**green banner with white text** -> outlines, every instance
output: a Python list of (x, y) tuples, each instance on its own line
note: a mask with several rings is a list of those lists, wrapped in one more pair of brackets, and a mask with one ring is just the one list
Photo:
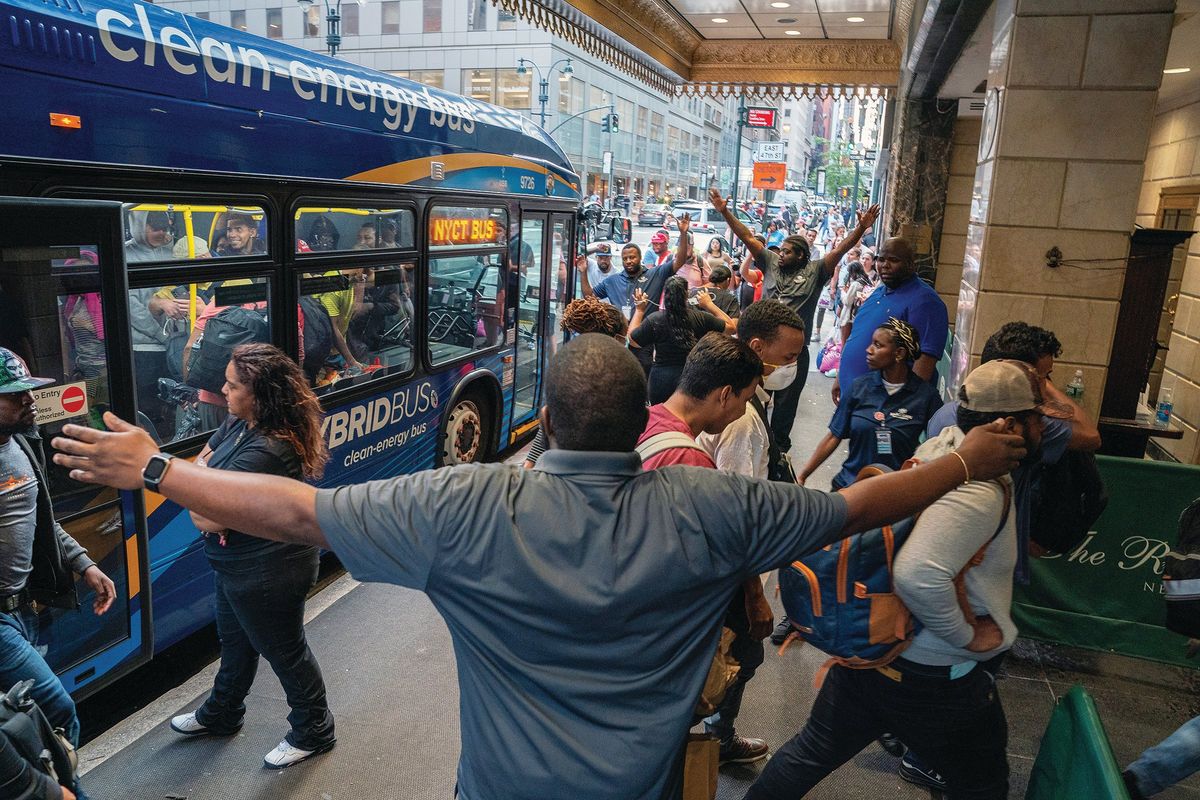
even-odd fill
[(1100, 456), (1097, 461), (1110, 497), (1107, 508), (1085, 541), (1070, 554), (1033, 560), (1031, 584), (1015, 588), (1013, 616), (1022, 636), (1089, 649), (1107, 651), (1185, 666), (1200, 667), (1196, 661), (1185, 658), (1185, 638), (1164, 629), (1165, 607), (1162, 579), (1163, 559), (1175, 541), (1180, 513), (1200, 494), (1200, 467), (1153, 461)]

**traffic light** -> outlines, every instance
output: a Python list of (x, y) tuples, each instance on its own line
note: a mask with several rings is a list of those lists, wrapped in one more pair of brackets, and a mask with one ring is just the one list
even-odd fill
[(619, 116), (615, 113), (610, 114), (610, 126), (611, 132), (615, 133), (619, 132)]
[(611, 127), (612, 115), (605, 114), (602, 119), (601, 126), (602, 132), (607, 133), (611, 131)]

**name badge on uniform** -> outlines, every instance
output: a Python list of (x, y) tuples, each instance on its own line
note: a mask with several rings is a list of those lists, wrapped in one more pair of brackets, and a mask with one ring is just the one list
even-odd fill
[(886, 428), (881, 427), (876, 429), (876, 449), (878, 455), (890, 455), (893, 453), (892, 444), (892, 432)]

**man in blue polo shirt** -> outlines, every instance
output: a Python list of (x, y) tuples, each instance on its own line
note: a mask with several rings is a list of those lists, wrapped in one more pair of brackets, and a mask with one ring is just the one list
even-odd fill
[(905, 239), (894, 237), (886, 240), (875, 255), (875, 264), (882, 283), (858, 309), (848, 340), (844, 343), (838, 375), (833, 384), (832, 394), (835, 404), (840, 401), (841, 387), (849, 387), (855, 379), (868, 371), (866, 351), (875, 330), (891, 317), (908, 322), (918, 332), (922, 352), (912, 365), (912, 372), (933, 384), (936, 380), (936, 366), (943, 353), (948, 335), (948, 314), (945, 304), (933, 289), (917, 276), (912, 248)]

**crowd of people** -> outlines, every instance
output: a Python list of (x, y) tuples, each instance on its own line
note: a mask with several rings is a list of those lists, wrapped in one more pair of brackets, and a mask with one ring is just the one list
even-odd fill
[[(319, 433), (319, 404), (299, 366), (267, 343), (235, 348), (219, 389), (228, 414), (194, 464), (162, 453), (147, 431), (107, 413), (104, 429), (68, 425), (54, 442), (56, 462), (78, 480), (129, 489), (148, 487), (190, 510), (216, 574), (222, 664), (204, 705), (170, 721), (181, 735), (231, 735), (241, 726), (258, 655), (264, 655), (284, 686), (290, 708), (288, 735), (265, 759), (267, 767), (287, 767), (334, 748), (334, 726), (320, 671), (304, 638), (302, 609), (320, 547), (333, 550), (354, 577), (425, 590), (449, 625), (458, 660), (462, 738), (456, 793), (463, 798), (668, 798), (680, 792), (687, 731), (697, 723), (718, 740), (721, 763), (767, 762), (747, 798), (798, 798), (874, 740), (905, 750), (902, 776), (962, 798), (1007, 798), (1006, 720), (994, 679), (1017, 635), (1010, 611), (1014, 582), (1029, 581), (1029, 508), (1041, 465), (1100, 446), (1095, 422), (1051, 380), (1061, 345), (1052, 332), (1021, 322), (1008, 323), (988, 338), (980, 366), (966, 375), (955, 401), (943, 404), (933, 385), (948, 326), (944, 304), (916, 274), (912, 249), (902, 238), (887, 239), (865, 265), (859, 241), (875, 222), (877, 207), (861, 210), (855, 226), (817, 258), (810, 231), (771, 244), (745, 228), (717, 193), (710, 198), (748, 252), (738, 271), (763, 297), (743, 305), (730, 290), (731, 263), (721, 247), (694, 254), (685, 214), (673, 253), (663, 236), (646, 253), (627, 243), (615, 269), (610, 252), (577, 262), (583, 296), (566, 305), (559, 324), (575, 336), (551, 358), (539, 433), (522, 471), (500, 464), (465, 466), (322, 490), (300, 480), (318, 474), (328, 454)], [(776, 621), (763, 589), (765, 574), (844, 538), (921, 512), (896, 560), (895, 590), (923, 627), (902, 655), (874, 669), (833, 665), (797, 735), (772, 756), (766, 740), (739, 732), (738, 715), (770, 637), (782, 642), (799, 630), (788, 618)], [(822, 290), (844, 286), (858, 311), (834, 310), (843, 353), (827, 433), (815, 442), (791, 441), (799, 399), (809, 372), (810, 335)], [(34, 422), (22, 400), (31, 379), (21, 365), (0, 389), (0, 413), (12, 416), (0, 435), (20, 435)], [(700, 703), (719, 640), (739, 666), (736, 678), (709, 704)], [(846, 440), (850, 451), (827, 492), (807, 486), (814, 472)], [(105, 578), (58, 531), (73, 568), (103, 590)], [(893, 468), (869, 481), (855, 479), (868, 464)], [(681, 269), (696, 267), (701, 283), (691, 288)], [(277, 600), (269, 610), (253, 600), (265, 592)], [(798, 472), (788, 455), (811, 452)], [(960, 597), (954, 580), (969, 565)]]

